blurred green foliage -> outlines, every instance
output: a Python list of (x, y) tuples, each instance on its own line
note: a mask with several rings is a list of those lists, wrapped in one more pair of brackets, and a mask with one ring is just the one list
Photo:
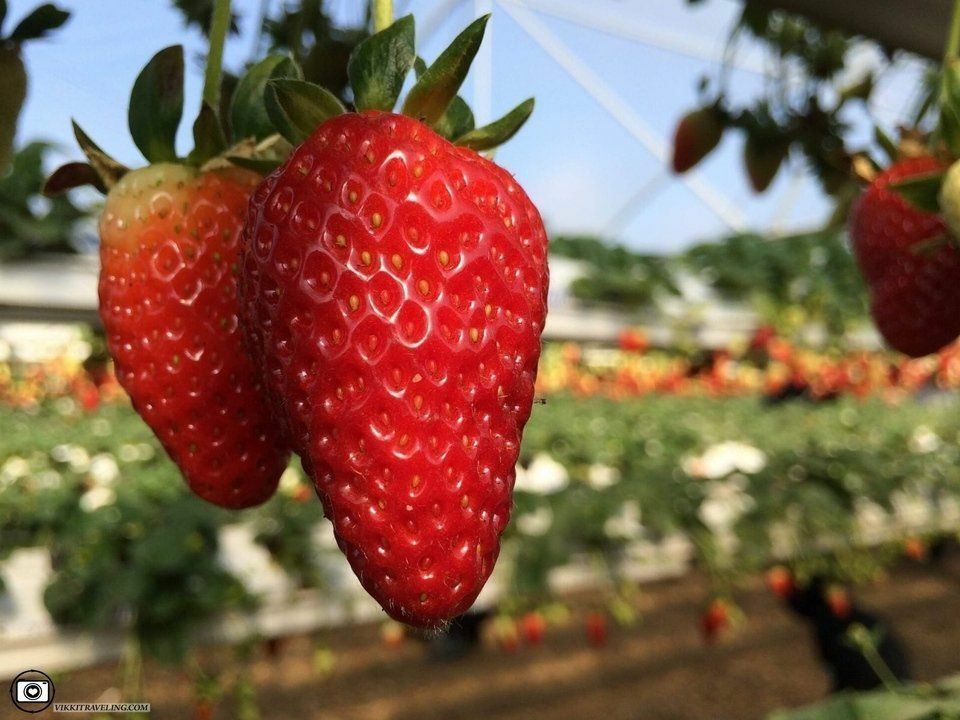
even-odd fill
[(723, 299), (748, 303), (765, 321), (777, 323), (788, 313), (800, 308), (804, 320), (820, 321), (831, 333), (838, 334), (866, 318), (865, 291), (853, 258), (839, 233), (823, 231), (772, 239), (750, 233), (729, 236), (716, 242), (700, 243), (675, 256), (657, 256), (640, 254), (596, 238), (580, 236), (560, 236), (551, 241), (550, 251), (557, 255), (583, 261), (587, 267), (585, 276), (574, 281), (571, 290), (574, 296), (584, 301), (614, 304), (629, 309), (640, 308), (677, 293), (682, 275), (695, 277), (708, 285)]
[(45, 158), (52, 148), (49, 144), (41, 141), (33, 141), (15, 153), (9, 173), (0, 176), (0, 261), (30, 257), (42, 253), (76, 253), (73, 239), (77, 223), (87, 217), (87, 213), (65, 195), (50, 199), (42, 197), (41, 190), (45, 177), (43, 164)]

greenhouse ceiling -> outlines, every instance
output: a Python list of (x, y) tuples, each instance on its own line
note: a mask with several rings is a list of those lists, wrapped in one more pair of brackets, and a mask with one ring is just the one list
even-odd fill
[(886, 46), (900, 48), (932, 58), (939, 58), (942, 54), (950, 18), (952, 0), (747, 0), (753, 4), (777, 8), (802, 14), (823, 25), (831, 25), (876, 39)]

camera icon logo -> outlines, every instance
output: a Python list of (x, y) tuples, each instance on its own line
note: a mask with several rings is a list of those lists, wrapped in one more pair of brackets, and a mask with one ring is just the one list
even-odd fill
[(29, 670), (21, 673), (12, 681), (10, 688), (10, 696), (15, 707), (25, 713), (38, 713), (47, 709), (53, 702), (55, 691), (54, 684), (51, 678), (40, 670)]

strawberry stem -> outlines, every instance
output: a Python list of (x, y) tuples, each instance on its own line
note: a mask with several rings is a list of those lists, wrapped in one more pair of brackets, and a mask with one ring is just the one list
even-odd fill
[(209, 48), (203, 88), (203, 100), (215, 111), (219, 111), (219, 100), (222, 72), (222, 65), (225, 40), (230, 23), (230, 0), (214, 0), (214, 7), (209, 36)]
[(958, 57), (958, 50), (960, 50), (960, 0), (954, 0), (953, 10), (951, 20), (945, 54), (944, 67), (948, 67), (952, 61)]
[(374, 32), (379, 32), (386, 29), (392, 24), (393, 16), (393, 4), (392, 0), (374, 0), (373, 14)]

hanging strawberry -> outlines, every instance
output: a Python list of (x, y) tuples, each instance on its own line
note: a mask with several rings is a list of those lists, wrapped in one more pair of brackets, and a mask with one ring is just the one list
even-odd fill
[(892, 158), (893, 165), (873, 177), (851, 209), (849, 230), (856, 258), (871, 295), (871, 312), (878, 329), (890, 346), (914, 358), (936, 352), (955, 340), (960, 334), (960, 182), (960, 74), (960, 4), (951, 27), (939, 96), (939, 123), (935, 132), (926, 137), (915, 131), (907, 134), (898, 148), (878, 129), (876, 138)]
[(289, 455), (271, 417), (258, 374), (244, 349), (238, 322), (236, 289), (240, 258), (239, 237), (250, 195), (260, 180), (259, 173), (230, 164), (228, 156), (245, 165), (255, 165), (255, 147), (272, 133), (263, 104), (264, 85), (269, 78), (296, 74), (295, 67), (282, 57), (272, 57), (253, 67), (240, 82), (231, 105), (233, 144), (229, 144), (218, 114), (220, 77), (219, 65), (229, 3), (218, 4), (219, 30), (211, 34), (211, 50), (203, 103), (194, 127), (195, 149), (184, 158), (176, 153), (175, 138), (183, 110), (183, 49), (177, 46), (160, 51), (145, 67), (134, 84), (129, 107), (129, 125), (133, 138), (149, 165), (130, 171), (107, 155), (75, 124), (75, 135), (89, 162), (68, 164), (51, 175), (46, 190), (52, 193), (89, 183), (107, 194), (100, 222), (100, 315), (119, 380), (137, 410), (179, 467), (192, 490), (203, 499), (230, 509), (260, 504), (273, 494)]
[[(531, 115), (533, 100), (526, 101), (495, 123), (476, 129), (470, 108), (456, 95), (482, 39), (487, 17), (476, 20), (428, 67), (415, 59), (413, 18), (408, 15), (359, 44), (348, 65), (357, 110), (349, 112), (321, 87), (290, 79), (269, 82), (268, 109), (280, 132), (297, 146), (283, 166), (266, 178), (253, 195), (244, 234), (241, 291), (243, 324), (267, 382), (277, 414), (313, 480), (338, 541), (360, 581), (394, 619), (433, 627), (469, 609), (492, 571), (511, 510), (514, 473), (522, 431), (531, 411), (547, 293), (546, 234), (538, 212), (514, 177), (480, 154), (509, 139)], [(398, 113), (393, 111), (406, 76), (415, 65), (420, 74)]]

